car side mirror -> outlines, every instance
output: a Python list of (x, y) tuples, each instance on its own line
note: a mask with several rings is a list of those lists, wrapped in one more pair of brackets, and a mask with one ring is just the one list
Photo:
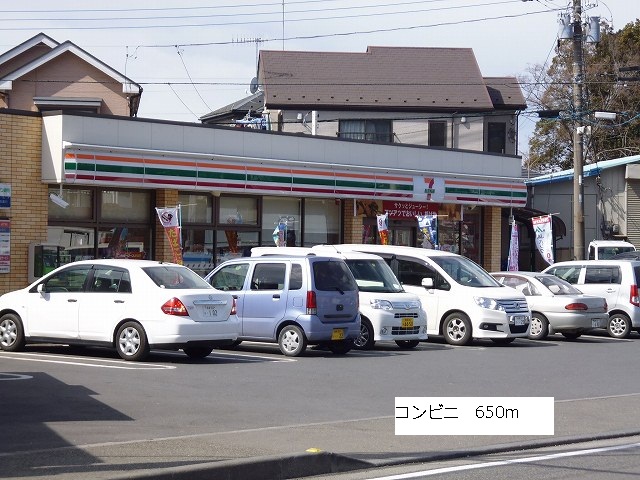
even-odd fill
[(47, 292), (46, 291), (46, 290), (43, 283), (41, 283), (37, 285), (37, 292), (42, 295)]
[(422, 278), (421, 282), (421, 286), (425, 287), (426, 288), (430, 288), (430, 289), (434, 287), (434, 283), (433, 278), (429, 277), (424, 277), (426, 278)]

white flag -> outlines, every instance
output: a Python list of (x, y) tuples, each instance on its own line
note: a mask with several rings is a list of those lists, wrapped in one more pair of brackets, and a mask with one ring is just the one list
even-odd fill
[(511, 233), (508, 262), (507, 265), (507, 271), (519, 271), (519, 245), (518, 228), (517, 224), (513, 221)]
[(547, 216), (534, 217), (531, 219), (533, 224), (536, 245), (544, 260), (551, 265), (554, 263), (553, 242), (552, 226), (551, 215), (545, 215)]

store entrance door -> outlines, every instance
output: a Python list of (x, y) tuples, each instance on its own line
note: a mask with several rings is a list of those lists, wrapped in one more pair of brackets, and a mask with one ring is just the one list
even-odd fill
[(404, 246), (415, 246), (416, 228), (408, 227), (401, 227), (391, 226), (389, 230), (390, 238), (389, 240), (391, 245)]

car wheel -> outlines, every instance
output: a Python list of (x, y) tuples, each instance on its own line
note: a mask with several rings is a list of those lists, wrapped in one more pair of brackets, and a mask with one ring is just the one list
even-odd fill
[(582, 335), (582, 333), (576, 332), (562, 332), (562, 334), (566, 339), (570, 340), (574, 340), (578, 338)]
[(511, 344), (517, 338), (513, 337), (509, 337), (511, 338), (494, 338), (490, 339), (496, 344), (503, 345)]
[(529, 339), (540, 340), (544, 340), (548, 336), (549, 330), (549, 323), (546, 317), (539, 313), (533, 313), (532, 315), (530, 327), (530, 332), (528, 336)]
[(278, 344), (282, 353), (287, 356), (298, 356), (303, 354), (306, 349), (307, 344), (307, 340), (301, 328), (295, 325), (286, 325), (280, 332), (278, 338)]
[(629, 336), (631, 328), (631, 322), (628, 316), (624, 314), (620, 313), (616, 313), (611, 315), (608, 323), (607, 330), (610, 336), (614, 338), (626, 338)]
[(22, 322), (16, 314), (7, 313), (0, 318), (0, 348), (5, 351), (13, 352), (22, 350), (26, 344)]
[(470, 320), (464, 313), (453, 313), (446, 317), (443, 327), (443, 333), (446, 342), (452, 345), (467, 345), (472, 340), (472, 332)]
[(396, 340), (395, 343), (402, 349), (411, 349), (416, 347), (420, 344), (419, 340)]
[(190, 358), (195, 359), (202, 359), (206, 357), (213, 351), (213, 347), (186, 347), (182, 349), (186, 355)]
[(135, 322), (126, 322), (118, 329), (116, 337), (116, 346), (119, 356), (124, 359), (130, 361), (139, 361), (145, 358), (150, 351), (145, 331), (139, 323)]
[(349, 352), (354, 346), (354, 340), (342, 340), (340, 341), (334, 341), (330, 342), (326, 345), (332, 353), (336, 354), (343, 355)]
[(370, 321), (366, 318), (362, 318), (361, 323), (359, 336), (355, 339), (354, 343), (355, 349), (368, 350), (372, 349), (375, 343), (374, 336), (374, 330), (372, 325)]

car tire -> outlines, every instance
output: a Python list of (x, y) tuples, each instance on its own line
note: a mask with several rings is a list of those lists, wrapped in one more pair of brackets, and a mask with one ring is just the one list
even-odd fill
[(119, 355), (122, 359), (129, 361), (138, 361), (142, 360), (148, 355), (150, 350), (146, 334), (142, 326), (138, 322), (130, 321), (125, 323), (118, 329), (116, 337), (116, 348)]
[(631, 329), (631, 323), (630, 319), (627, 315), (620, 313), (615, 313), (609, 317), (609, 321), (607, 325), (607, 331), (610, 336), (614, 338), (620, 338), (618, 339), (626, 338), (629, 336)]
[(21, 351), (24, 347), (26, 343), (23, 325), (18, 315), (10, 313), (7, 313), (0, 318), (0, 349), (5, 351), (12, 352)]
[(307, 346), (307, 339), (302, 329), (296, 325), (285, 325), (280, 332), (278, 336), (278, 344), (281, 351), (285, 356), (291, 356), (293, 357), (302, 355), (305, 351)]
[(578, 338), (582, 335), (582, 333), (576, 332), (561, 332), (562, 335), (568, 340), (574, 340)]
[(371, 323), (368, 319), (363, 317), (361, 320), (360, 333), (354, 342), (354, 348), (362, 350), (368, 350), (372, 349), (375, 343), (374, 335), (374, 331), (373, 327)]
[(538, 340), (544, 340), (548, 336), (549, 330), (549, 324), (548, 320), (545, 316), (537, 312), (532, 314), (531, 322), (530, 327), (530, 332), (528, 336), (529, 339)]
[(420, 342), (418, 341), (420, 340), (396, 340), (395, 342), (399, 348), (404, 349), (412, 349), (418, 346)]
[(332, 341), (327, 344), (326, 345), (332, 353), (340, 355), (344, 355), (353, 349), (354, 345), (354, 340), (342, 340), (340, 341)]
[(186, 347), (182, 349), (188, 357), (192, 359), (202, 359), (207, 357), (213, 351), (213, 347)]
[(506, 345), (510, 344), (516, 340), (516, 338), (514, 337), (510, 337), (508, 338), (492, 338), (493, 343), (500, 345)]
[(458, 312), (448, 315), (446, 318), (443, 325), (443, 334), (446, 342), (451, 345), (460, 346), (469, 344), (472, 338), (472, 332), (471, 323), (467, 315), (463, 313)]

